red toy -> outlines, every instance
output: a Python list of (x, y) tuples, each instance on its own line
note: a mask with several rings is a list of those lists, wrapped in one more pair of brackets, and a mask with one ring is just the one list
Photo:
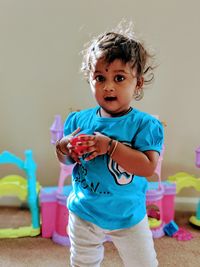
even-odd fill
[(80, 140), (79, 138), (82, 136), (86, 136), (85, 134), (81, 134), (77, 136), (72, 138), (70, 142), (73, 147), (74, 145), (75, 149), (75, 150), (78, 154), (81, 153), (86, 149), (87, 149), (88, 146), (84, 146), (82, 145), (83, 146), (76, 144), (81, 141)]

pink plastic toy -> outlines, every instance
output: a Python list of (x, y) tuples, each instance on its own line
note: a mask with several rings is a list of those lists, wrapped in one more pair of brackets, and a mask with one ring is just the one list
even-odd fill
[[(72, 187), (71, 185), (64, 186), (65, 179), (70, 176), (73, 169), (73, 165), (68, 165), (60, 164), (60, 175), (58, 185), (58, 187), (45, 187), (41, 189), (40, 194), (41, 211), (42, 225), (42, 237), (48, 238), (52, 238), (54, 242), (62, 245), (69, 246), (69, 240), (67, 232), (68, 218), (68, 210), (66, 206), (66, 202)], [(53, 123), (50, 129), (51, 131), (51, 143), (55, 144), (57, 140), (61, 139), (63, 135), (63, 126), (60, 115), (56, 115)]]
[(192, 239), (193, 237), (193, 236), (189, 231), (182, 227), (180, 227), (177, 232), (172, 235), (174, 236), (172, 237), (177, 238), (178, 241), (187, 241)]
[(158, 162), (155, 172), (158, 176), (158, 182), (149, 182), (146, 197), (147, 214), (149, 218), (149, 222), (152, 233), (154, 238), (158, 238), (164, 236), (165, 234), (162, 228), (172, 220), (174, 219), (175, 210), (174, 206), (176, 190), (176, 184), (171, 182), (165, 181), (166, 182), (161, 182), (161, 168), (165, 147), (163, 146)]
[[(149, 182), (148, 185), (149, 186), (147, 191), (146, 198), (147, 214), (149, 218), (150, 223), (150, 227), (154, 238), (158, 238), (163, 236), (164, 232), (162, 228), (172, 220), (174, 220), (175, 208), (175, 206), (176, 184), (171, 182), (165, 181), (158, 185), (160, 183), (156, 182)], [(153, 218), (154, 220), (151, 219)]]
[(40, 193), (41, 213), (42, 223), (42, 237), (48, 238), (52, 238), (54, 242), (55, 242), (62, 245), (69, 246), (69, 240), (66, 227), (68, 224), (68, 210), (66, 206), (66, 204), (67, 198), (72, 188), (71, 186), (64, 186), (63, 189), (62, 193), (59, 193), (57, 187), (50, 187), (42, 188), (42, 189)]
[(162, 182), (164, 186), (164, 191), (162, 203), (163, 215), (163, 219), (164, 223), (168, 223), (172, 220), (174, 219), (175, 211), (175, 203), (176, 189), (176, 185), (175, 183), (171, 183), (166, 181), (167, 182)]
[[(159, 182), (160, 180), (161, 182), (161, 170), (163, 158), (165, 150), (165, 145), (163, 145), (163, 147), (161, 151), (160, 156), (159, 156), (157, 165), (155, 170), (154, 173), (157, 174)], [(160, 183), (159, 184), (160, 186)]]

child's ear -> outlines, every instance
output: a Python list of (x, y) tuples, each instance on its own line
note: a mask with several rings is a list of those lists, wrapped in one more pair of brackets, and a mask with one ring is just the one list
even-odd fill
[(138, 101), (142, 99), (144, 94), (143, 89), (144, 82), (144, 78), (142, 77), (138, 77), (137, 79), (137, 83), (135, 88), (133, 96), (136, 101)]
[(136, 89), (141, 89), (143, 87), (144, 83), (144, 77), (140, 76), (142, 77), (138, 77), (137, 80)]

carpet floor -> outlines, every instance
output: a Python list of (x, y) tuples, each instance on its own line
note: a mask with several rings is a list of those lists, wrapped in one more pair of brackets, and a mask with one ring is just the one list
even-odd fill
[[(38, 236), (36, 237), (26, 237), (14, 239), (0, 239), (0, 267), (65, 267), (69, 267), (69, 248), (56, 244), (50, 239), (46, 239)], [(178, 225), (187, 229), (194, 237), (188, 241), (179, 241), (175, 238), (165, 236), (158, 239), (154, 239), (159, 262), (159, 267), (200, 267), (200, 231), (190, 226), (188, 220), (191, 215), (189, 212), (176, 212), (175, 220)], [(30, 224), (30, 214), (25, 210), (21, 210), (21, 209), (1, 207), (0, 210), (0, 228), (17, 227)], [(117, 251), (111, 242), (105, 242), (105, 257), (101, 267), (123, 267), (122, 263)]]

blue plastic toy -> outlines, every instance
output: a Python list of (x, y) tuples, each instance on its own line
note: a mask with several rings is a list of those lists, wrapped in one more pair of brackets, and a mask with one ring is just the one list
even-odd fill
[(172, 220), (167, 224), (165, 225), (163, 229), (166, 235), (171, 236), (173, 236), (179, 229), (178, 225)]

